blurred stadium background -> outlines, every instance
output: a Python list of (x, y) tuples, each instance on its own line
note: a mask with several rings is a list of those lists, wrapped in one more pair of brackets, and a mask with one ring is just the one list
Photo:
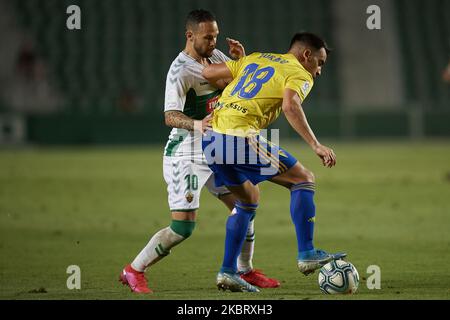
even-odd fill
[[(302, 30), (312, 31), (322, 35), (335, 50), (305, 106), (311, 123), (320, 136), (342, 139), (387, 137), (414, 138), (450, 136), (450, 84), (442, 82), (442, 73), (450, 58), (450, 2), (445, 0), (422, 1), (418, 0), (337, 1), (327, 0), (310, 1), (296, 0), (271, 1), (267, 0), (191, 1), (169, 0), (95, 0), (2, 0), (0, 4), (0, 34), (2, 41), (0, 72), (0, 122), (2, 127), (0, 141), (5, 143), (70, 144), (163, 143), (169, 130), (163, 124), (163, 103), (166, 72), (171, 62), (184, 47), (184, 18), (192, 8), (207, 8), (216, 14), (221, 32), (218, 47), (226, 52), (225, 36), (238, 39), (245, 45), (247, 52), (260, 51), (284, 52), (293, 33)], [(66, 25), (66, 9), (72, 3), (81, 7), (81, 30), (67, 30)], [(366, 25), (366, 9), (372, 3), (381, 7), (381, 30), (367, 30)], [(293, 134), (283, 119), (276, 126), (282, 128), (282, 138)]]

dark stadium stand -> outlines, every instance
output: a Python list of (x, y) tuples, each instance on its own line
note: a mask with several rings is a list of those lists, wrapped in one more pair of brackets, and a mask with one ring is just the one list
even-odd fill
[[(57, 89), (61, 106), (49, 116), (27, 115), (27, 139), (32, 142), (73, 143), (117, 142), (122, 143), (163, 142), (168, 132), (163, 122), (165, 77), (171, 62), (184, 47), (184, 17), (193, 7), (192, 2), (179, 0), (8, 0), (18, 27), (32, 42), (37, 56), (44, 61), (50, 84)], [(399, 76), (404, 87), (404, 105), (395, 110), (380, 111), (362, 106), (355, 114), (348, 115), (344, 104), (339, 51), (332, 53), (320, 78), (306, 101), (308, 116), (312, 125), (325, 137), (399, 137), (450, 136), (450, 94), (449, 85), (443, 82), (441, 75), (450, 58), (450, 0), (395, 0), (395, 21), (403, 72)], [(299, 31), (312, 31), (322, 35), (333, 49), (336, 45), (336, 16), (333, 10), (333, 0), (308, 1), (304, 0), (237, 0), (219, 1), (197, 0), (194, 6), (208, 9), (216, 14), (220, 30), (218, 48), (227, 53), (225, 38), (230, 37), (241, 40), (248, 51), (286, 52), (292, 34)], [(81, 6), (81, 30), (67, 30), (66, 25), (66, 8), (73, 4)], [(289, 126), (281, 116), (275, 126), (285, 129)], [(286, 136), (296, 136), (291, 129), (281, 132)], [(8, 110), (7, 101), (0, 103), (0, 110)], [(63, 130), (64, 124), (75, 131)]]
[[(138, 98), (142, 112), (152, 114), (162, 110), (166, 72), (172, 60), (184, 46), (184, 21), (173, 16), (185, 16), (192, 8), (183, 1), (150, 1), (146, 0), (128, 1), (110, 0), (106, 1), (14, 0), (15, 7), (21, 22), (34, 37), (39, 54), (46, 60), (53, 75), (53, 81), (64, 94), (66, 103), (65, 110), (69, 113), (94, 114), (113, 114), (120, 113), (117, 104), (121, 94), (126, 91), (131, 91)], [(233, 0), (227, 2), (226, 6), (218, 2), (198, 1), (199, 7), (205, 7), (216, 13), (221, 31), (219, 47), (226, 51), (224, 38), (228, 36), (243, 40), (248, 52), (257, 51), (285, 52), (291, 37), (298, 30), (312, 30), (323, 35), (332, 44), (330, 24), (332, 18), (329, 5), (330, 0), (322, 0), (313, 2), (294, 0), (284, 1), (282, 5), (273, 1), (266, 1), (267, 6), (261, 5), (261, 1), (241, 1)], [(337, 82), (337, 62), (330, 60), (326, 73), (317, 85), (319, 94), (311, 96), (310, 103), (323, 105), (331, 101), (335, 104), (338, 96)], [(78, 4), (82, 8), (82, 29), (78, 31), (68, 31), (65, 27), (65, 8), (70, 4)], [(296, 12), (296, 18), (290, 21), (286, 18), (292, 12)], [(237, 13), (231, 8), (241, 8)], [(221, 23), (224, 19), (228, 23)]]
[(448, 109), (450, 105), (450, 91), (448, 85), (441, 81), (442, 72), (450, 58), (450, 2), (445, 0), (425, 2), (417, 0), (395, 0), (401, 45), (404, 75), (404, 82), (406, 90), (407, 99), (410, 103), (419, 102), (427, 109)]

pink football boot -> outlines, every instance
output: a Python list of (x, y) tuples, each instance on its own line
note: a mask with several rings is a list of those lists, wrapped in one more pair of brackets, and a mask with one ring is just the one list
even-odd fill
[(144, 275), (144, 272), (140, 272), (133, 269), (131, 265), (127, 265), (123, 270), (120, 276), (119, 281), (124, 285), (128, 285), (134, 293), (142, 293), (149, 294), (154, 292), (148, 288), (147, 280)]

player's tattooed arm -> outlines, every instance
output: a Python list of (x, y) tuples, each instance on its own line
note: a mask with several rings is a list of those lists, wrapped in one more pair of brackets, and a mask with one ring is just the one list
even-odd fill
[(179, 111), (168, 111), (166, 112), (165, 113), (165, 124), (170, 127), (177, 128), (185, 129), (190, 131), (194, 130), (194, 119), (192, 119), (187, 116), (181, 112)]
[(174, 110), (172, 111), (165, 111), (165, 124), (170, 127), (177, 128), (185, 129), (190, 131), (197, 130), (203, 133), (207, 130), (212, 128), (210, 124), (212, 115), (211, 114), (207, 116), (202, 120), (195, 120), (187, 116), (179, 111)]

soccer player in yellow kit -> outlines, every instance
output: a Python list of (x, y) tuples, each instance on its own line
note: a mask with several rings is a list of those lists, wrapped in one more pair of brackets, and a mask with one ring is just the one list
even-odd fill
[(300, 271), (305, 274), (310, 274), (328, 262), (345, 257), (345, 253), (332, 254), (314, 248), (313, 239), (315, 208), (313, 199), (315, 187), (314, 175), (285, 150), (260, 136), (260, 130), (268, 127), (283, 111), (289, 123), (321, 159), (324, 166), (333, 167), (336, 163), (336, 156), (333, 150), (319, 143), (308, 123), (301, 105), (312, 88), (315, 78), (320, 74), (329, 52), (326, 43), (319, 37), (311, 33), (298, 33), (292, 38), (289, 51), (285, 54), (265, 53), (254, 53), (239, 60), (210, 65), (201, 72), (205, 78), (212, 83), (222, 79), (230, 82), (223, 92), (214, 112), (212, 128), (203, 138), (202, 147), (209, 165), (215, 175), (216, 186), (224, 185), (238, 198), (233, 213), (228, 219), (226, 226), (225, 252), (222, 266), (217, 276), (217, 285), (219, 289), (244, 292), (258, 292), (259, 290), (238, 277), (236, 262), (245, 237), (248, 224), (255, 214), (259, 199), (258, 183), (267, 180), (288, 188), (291, 193), (291, 217), (295, 226), (298, 247), (297, 264)]

